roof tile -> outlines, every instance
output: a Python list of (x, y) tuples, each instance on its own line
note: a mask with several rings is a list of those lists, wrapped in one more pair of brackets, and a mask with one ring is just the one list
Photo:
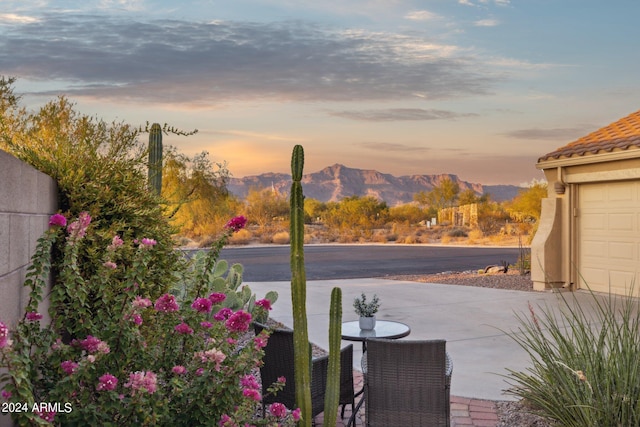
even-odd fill
[(636, 147), (640, 148), (640, 110), (639, 110), (621, 119), (547, 154), (538, 159), (539, 162), (556, 159), (580, 156), (587, 154), (596, 154), (603, 151), (608, 152), (616, 150), (626, 150), (630, 148)]

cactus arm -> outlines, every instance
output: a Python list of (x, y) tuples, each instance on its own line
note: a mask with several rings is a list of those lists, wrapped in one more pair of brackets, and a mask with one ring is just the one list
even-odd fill
[(329, 358), (327, 384), (325, 395), (324, 420), (324, 427), (335, 427), (340, 397), (340, 374), (341, 368), (340, 363), (341, 355), (340, 351), (341, 339), (342, 303), (342, 293), (340, 288), (336, 287), (332, 291), (331, 296), (329, 334)]
[(292, 169), (292, 182), (290, 199), (291, 269), (291, 290), (294, 332), (294, 358), (296, 402), (301, 411), (302, 419), (302, 425), (311, 426), (312, 417), (311, 388), (311, 353), (309, 347), (306, 310), (306, 276), (304, 262), (304, 222), (303, 195), (301, 182), (304, 159), (303, 147), (297, 144), (293, 150), (291, 163)]
[(162, 163), (163, 157), (162, 134), (162, 128), (158, 123), (154, 123), (149, 132), (149, 151), (148, 174), (149, 188), (156, 192), (160, 196), (162, 187)]

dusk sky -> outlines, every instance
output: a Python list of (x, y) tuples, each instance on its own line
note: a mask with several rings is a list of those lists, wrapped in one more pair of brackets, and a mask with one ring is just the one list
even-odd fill
[(189, 137), (165, 136), (164, 141), (191, 155), (206, 149), (213, 161), (226, 161), (235, 178), (269, 172), (288, 172), (292, 146), (302, 143), (306, 153), (305, 173), (314, 172), (336, 163), (398, 175), (453, 173), (467, 181), (485, 184), (519, 184), (544, 177), (534, 166), (540, 156), (640, 109), (640, 57), (638, 53), (640, 2), (633, 0), (179, 0), (0, 0), (0, 75), (17, 77), (16, 89), (27, 107), (36, 109), (59, 94), (68, 96), (82, 113), (138, 125), (157, 121), (185, 130), (199, 129), (199, 134)]

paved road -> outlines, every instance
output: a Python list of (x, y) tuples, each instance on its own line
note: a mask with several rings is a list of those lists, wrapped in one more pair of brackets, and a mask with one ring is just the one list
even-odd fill
[[(426, 274), (447, 271), (459, 271), (479, 269), (492, 264), (497, 264), (504, 260), (512, 264), (516, 262), (519, 250), (515, 248), (472, 247), (411, 246), (405, 245), (310, 245), (305, 247), (305, 266), (308, 280), (326, 280), (379, 277), (401, 274)], [(240, 262), (245, 268), (244, 281), (258, 282), (267, 281), (290, 281), (289, 246), (260, 246), (258, 247), (229, 247), (222, 250), (221, 257), (231, 263)]]

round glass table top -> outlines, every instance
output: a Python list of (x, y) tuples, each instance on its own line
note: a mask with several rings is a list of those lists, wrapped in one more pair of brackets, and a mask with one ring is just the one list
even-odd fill
[(360, 329), (358, 320), (354, 321), (342, 322), (342, 339), (350, 341), (364, 341), (370, 338), (381, 338), (396, 339), (404, 337), (410, 334), (410, 327), (403, 323), (394, 321), (376, 320), (375, 327), (373, 330), (364, 330)]

